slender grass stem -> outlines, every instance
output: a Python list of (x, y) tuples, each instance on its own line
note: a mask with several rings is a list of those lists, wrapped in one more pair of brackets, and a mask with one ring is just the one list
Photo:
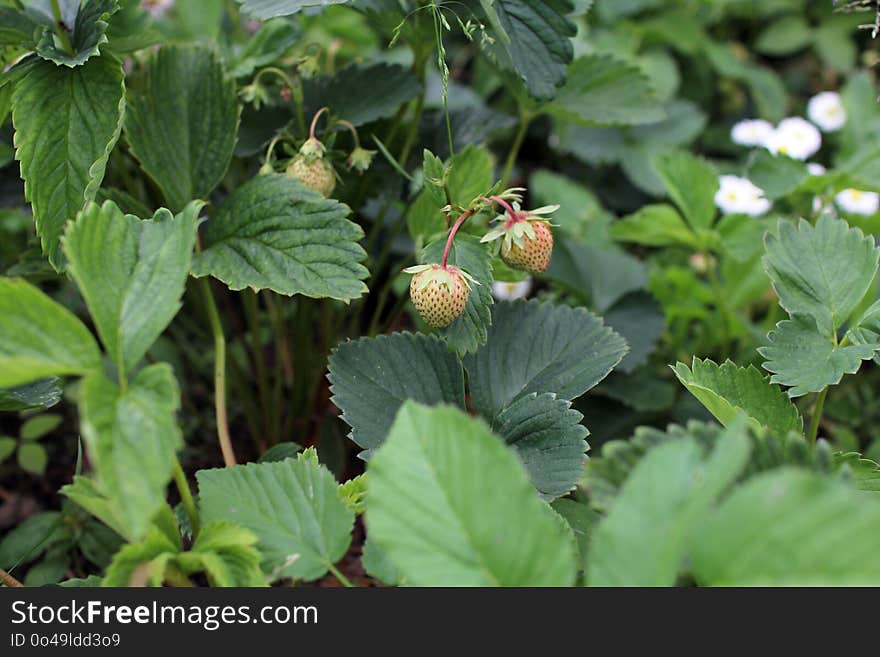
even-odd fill
[(200, 527), (199, 517), (191, 491), (186, 477), (179, 460), (175, 457), (174, 469), (173, 473), (176, 486), (180, 494), (182, 503), (189, 519), (192, 530), (193, 538), (197, 538), (199, 533)]
[(501, 189), (506, 189), (509, 185), (514, 167), (527, 133), (532, 117), (527, 115), (523, 114), (520, 119), (519, 125), (507, 157), (502, 177)]
[(350, 580), (333, 564), (329, 564), (328, 568), (330, 571), (338, 580), (344, 587), (349, 588), (353, 588), (354, 586)]
[(227, 467), (237, 465), (229, 433), (226, 400), (226, 341), (218, 309), (210, 287), (209, 278), (198, 279), (214, 340), (215, 354), (214, 387), (215, 397), (215, 410), (218, 438), (223, 456), (224, 462)]
[(811, 447), (815, 445), (822, 416), (825, 402), (829, 388), (826, 386), (818, 395), (813, 408), (808, 437), (809, 443)]

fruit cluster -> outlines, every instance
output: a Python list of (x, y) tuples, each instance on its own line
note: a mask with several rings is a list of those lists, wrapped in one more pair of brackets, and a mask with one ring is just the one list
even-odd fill
[(534, 274), (544, 273), (550, 264), (553, 247), (553, 235), (550, 223), (543, 217), (557, 210), (559, 206), (548, 206), (529, 211), (521, 209), (519, 192), (523, 189), (512, 189), (501, 195), (481, 199), (482, 206), (464, 212), (451, 228), (441, 263), (430, 263), (406, 269), (406, 273), (414, 274), (410, 287), (410, 296), (422, 319), (431, 327), (443, 328), (453, 323), (465, 310), (471, 289), (471, 283), (479, 284), (464, 270), (448, 264), (448, 255), (456, 234), (465, 220), (484, 210), (490, 210), (497, 202), (504, 211), (494, 221), (499, 225), (484, 235), (481, 242), (500, 244), (500, 256), (505, 263), (512, 268)]

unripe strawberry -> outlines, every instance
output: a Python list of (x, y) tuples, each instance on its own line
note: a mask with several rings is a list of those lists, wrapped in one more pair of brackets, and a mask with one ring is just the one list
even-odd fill
[(470, 282), (477, 283), (466, 272), (450, 265), (431, 264), (413, 267), (403, 270), (407, 273), (415, 274), (410, 285), (411, 298), (422, 319), (429, 325), (436, 328), (443, 328), (449, 325), (464, 312), (470, 293)]
[(537, 274), (545, 272), (549, 265), (554, 244), (552, 230), (546, 222), (538, 220), (527, 219), (527, 226), (532, 229), (533, 237), (529, 236), (528, 231), (524, 234), (521, 247), (514, 238), (508, 246), (506, 242), (502, 244), (501, 255), (504, 262), (513, 268)]
[(539, 215), (551, 214), (559, 206), (550, 206), (531, 211), (520, 211), (517, 206), (501, 218), (505, 222), (485, 235), (482, 241), (488, 242), (503, 238), (500, 253), (504, 262), (512, 268), (527, 271), (534, 274), (546, 272), (552, 256), (554, 241), (551, 225)]
[(317, 191), (326, 197), (331, 197), (336, 185), (336, 175), (333, 168), (324, 157), (324, 145), (316, 139), (310, 138), (302, 147), (297, 155), (290, 163), (287, 168), (286, 173), (289, 177), (299, 180), (303, 185)]

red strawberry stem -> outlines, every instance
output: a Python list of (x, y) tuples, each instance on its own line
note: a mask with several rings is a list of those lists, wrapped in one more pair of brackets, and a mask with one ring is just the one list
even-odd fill
[(450, 232), (445, 248), (441, 264), (444, 269), (447, 267), (448, 258), (456, 233), (464, 222), (474, 214), (474, 210), (468, 210), (461, 214), (454, 224)]
[(314, 116), (311, 123), (310, 130), (310, 139), (315, 139), (316, 135), (315, 134), (318, 120), (322, 114), (328, 111), (328, 107), (322, 107)]
[(498, 203), (510, 214), (511, 218), (515, 218), (516, 213), (509, 203), (505, 200), (498, 196), (492, 196), (487, 200), (493, 201)]

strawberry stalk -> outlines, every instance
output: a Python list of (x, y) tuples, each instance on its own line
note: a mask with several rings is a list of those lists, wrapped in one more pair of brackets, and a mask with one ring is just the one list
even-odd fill
[(444, 269), (446, 268), (449, 254), (456, 234), (463, 223), (474, 214), (474, 210), (468, 210), (461, 214), (454, 224), (451, 230), (445, 247), (441, 265)]
[(322, 107), (314, 116), (311, 123), (310, 130), (310, 139), (317, 139), (315, 134), (318, 121), (322, 114), (330, 110), (328, 107)]
[(511, 216), (511, 217), (515, 217), (516, 213), (509, 203), (501, 197), (493, 195), (487, 199), (483, 199), (489, 202), (496, 202), (500, 204)]

